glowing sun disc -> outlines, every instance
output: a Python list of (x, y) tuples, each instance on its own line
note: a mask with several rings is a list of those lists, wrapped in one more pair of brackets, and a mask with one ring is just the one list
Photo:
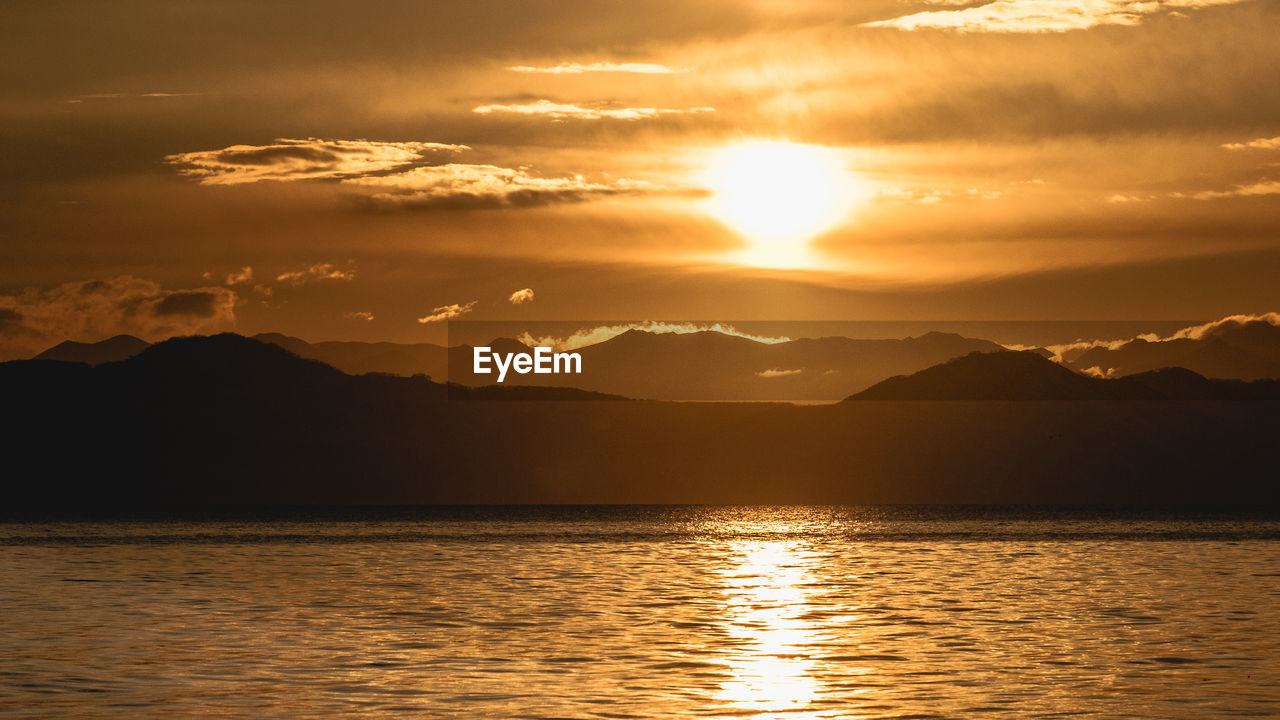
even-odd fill
[(835, 226), (848, 212), (858, 191), (835, 151), (822, 147), (785, 142), (760, 141), (726, 147), (714, 154), (704, 180), (713, 193), (707, 205), (710, 214), (752, 242), (757, 250), (767, 250), (773, 254), (785, 247), (800, 248), (811, 238)]

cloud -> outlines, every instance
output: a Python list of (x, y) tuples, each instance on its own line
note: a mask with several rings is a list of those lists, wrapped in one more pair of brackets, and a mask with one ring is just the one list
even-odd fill
[(511, 294), (508, 299), (511, 304), (522, 304), (530, 302), (534, 299), (534, 291), (530, 288), (525, 288), (516, 291)]
[(803, 369), (792, 369), (786, 370), (773, 368), (754, 373), (757, 377), (766, 378), (772, 378), (790, 376), (799, 374), (803, 372)]
[(202, 94), (185, 92), (180, 93), (162, 92), (148, 92), (139, 94), (123, 93), (98, 93), (81, 95), (63, 102), (69, 104), (80, 104), (86, 101), (114, 100), (140, 98), (170, 98), (198, 96)]
[(1258, 138), (1247, 142), (1239, 143), (1229, 143), (1221, 145), (1222, 148), (1233, 150), (1256, 149), (1273, 150), (1280, 149), (1280, 137), (1274, 137), (1270, 138)]
[(254, 272), (252, 266), (245, 266), (226, 275), (225, 284), (229, 286), (233, 286), (241, 284), (247, 284), (252, 281)]
[(426, 155), (441, 152), (455, 152), (470, 149), (466, 146), (426, 142), (379, 142), (364, 140), (327, 140), (309, 138), (305, 139), (278, 139), (271, 145), (236, 145), (217, 150), (191, 152), (165, 156), (167, 162), (178, 167), (182, 174), (199, 179), (200, 183), (210, 185), (227, 185), (258, 182), (341, 178), (389, 171), (423, 162)]
[(50, 289), (28, 288), (15, 295), (0, 295), (0, 359), (28, 357), (64, 340), (95, 341), (120, 334), (132, 334), (154, 342), (172, 336), (215, 332), (231, 329), (235, 323), (236, 292), (222, 286), (167, 291), (155, 282), (130, 276), (66, 283)]
[(874, 196), (875, 200), (892, 204), (910, 204), (931, 205), (945, 203), (952, 199), (969, 200), (995, 200), (1000, 198), (1004, 195), (1003, 191), (988, 189), (976, 188), (969, 188), (962, 191), (953, 191), (948, 189), (928, 188), (890, 187), (879, 190)]
[(637, 120), (669, 115), (697, 114), (715, 112), (713, 107), (698, 107), (686, 109), (675, 109), (644, 107), (611, 108), (607, 107), (589, 107), (573, 104), (557, 103), (543, 99), (535, 102), (522, 104), (494, 104), (479, 106), (473, 109), (474, 113), (480, 114), (505, 113), (534, 116), (543, 116), (558, 120), (570, 119), (585, 120), (615, 119), (620, 120)]
[(478, 303), (477, 299), (464, 304), (453, 304), (434, 308), (428, 315), (417, 319), (417, 323), (426, 324), (451, 319), (472, 311), (473, 307)]
[[(1264, 322), (1274, 325), (1280, 326), (1280, 313), (1270, 312), (1261, 314), (1240, 314), (1228, 316), (1205, 324), (1186, 327), (1166, 336), (1160, 336), (1153, 333), (1147, 333), (1124, 339), (1100, 340), (1078, 340), (1072, 343), (1045, 346), (1045, 349), (1053, 353), (1055, 361), (1061, 362), (1065, 359), (1069, 360), (1090, 349), (1099, 348), (1115, 350), (1135, 340), (1141, 340), (1151, 343), (1158, 343), (1181, 339), (1199, 340), (1212, 335), (1222, 328), (1231, 328), (1254, 322)], [(1031, 349), (1020, 345), (1005, 345), (1010, 349)], [(1091, 372), (1094, 368), (1090, 368), (1084, 372)], [(1100, 372), (1102, 368), (1095, 368)]]
[(331, 280), (352, 281), (355, 277), (355, 271), (351, 269), (343, 270), (329, 263), (313, 264), (302, 270), (283, 273), (277, 276), (276, 281), (287, 282), (295, 287), (316, 281)]
[[(1244, 197), (1280, 194), (1280, 181), (1270, 180), (1266, 180), (1253, 183), (1238, 185), (1230, 189), (1221, 191), (1204, 191), (1196, 193), (1190, 197), (1197, 200), (1205, 200), (1234, 197)], [(1178, 197), (1183, 197), (1179, 194), (1174, 195)]]
[(540, 346), (550, 347), (558, 351), (568, 351), (603, 342), (631, 330), (635, 330), (657, 334), (684, 334), (702, 332), (715, 332), (767, 344), (775, 344), (791, 341), (789, 337), (775, 337), (755, 335), (741, 331), (734, 326), (721, 323), (697, 323), (687, 322), (679, 323), (648, 321), (601, 326), (580, 330), (571, 335), (562, 337), (546, 336), (537, 338), (526, 332), (515, 338), (529, 347)]
[[(419, 142), (379, 143), (362, 140), (279, 140), (271, 146), (237, 145), (221, 150), (167, 156), (170, 163), (180, 166), (183, 174), (200, 177), (202, 183), (226, 185), (267, 180), (284, 181), (339, 180), (345, 187), (371, 190), (357, 199), (380, 205), (408, 207), (489, 207), (535, 205), (567, 201), (581, 201), (593, 196), (660, 193), (702, 193), (695, 189), (660, 186), (646, 181), (621, 178), (588, 181), (581, 175), (548, 178), (531, 175), (525, 167), (513, 168), (494, 165), (458, 163), (430, 164), (425, 156), (438, 151), (461, 152), (469, 146)], [(304, 272), (281, 275), (278, 279), (298, 283), (317, 278)], [(329, 277), (339, 279), (350, 279), (336, 274)]]
[[(1054, 33), (1086, 29), (1103, 25), (1138, 25), (1147, 16), (1176, 9), (1191, 9), (1217, 5), (1235, 4), (1246, 0), (997, 0), (979, 6), (948, 10), (930, 10), (886, 20), (863, 23), (864, 27), (892, 28), (905, 31), (934, 29), (958, 32), (1023, 33)], [(967, 3), (947, 1), (934, 4), (958, 5)]]
[(367, 321), (366, 322), (372, 321), (376, 318), (373, 313), (368, 311), (353, 311), (349, 312), (343, 312), (342, 317), (346, 319)]
[(547, 67), (525, 66), (509, 66), (507, 70), (523, 73), (554, 74), (578, 74), (600, 72), (650, 74), (674, 74), (687, 73), (689, 69), (673, 68), (661, 64), (639, 63), (623, 63), (599, 62), (586, 64), (565, 62), (558, 65)]
[(646, 182), (621, 178), (602, 182), (585, 180), (581, 175), (552, 178), (535, 177), (523, 170), (490, 165), (448, 164), (420, 167), (398, 174), (348, 179), (345, 184), (384, 190), (370, 197), (376, 203), (415, 206), (490, 207), (508, 205), (532, 205), (553, 202), (582, 200), (595, 196), (672, 192), (674, 190)]

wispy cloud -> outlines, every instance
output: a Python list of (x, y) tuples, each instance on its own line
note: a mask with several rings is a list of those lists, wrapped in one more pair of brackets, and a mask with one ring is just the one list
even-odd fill
[(611, 62), (577, 63), (564, 62), (554, 66), (509, 66), (507, 70), (523, 73), (550, 74), (576, 74), (606, 72), (611, 73), (666, 74), (677, 74), (689, 72), (688, 68), (672, 68), (666, 65), (647, 63), (615, 63)]
[(559, 120), (569, 119), (586, 120), (612, 119), (617, 120), (640, 120), (664, 116), (697, 114), (715, 112), (713, 107), (699, 107), (684, 109), (656, 108), (652, 107), (632, 107), (616, 108), (601, 106), (590, 107), (574, 104), (558, 103), (543, 99), (531, 103), (517, 104), (494, 104), (478, 106), (472, 112), (479, 114), (506, 113), (533, 116), (541, 116)]
[(1259, 138), (1247, 142), (1237, 143), (1229, 143), (1221, 145), (1221, 147), (1230, 150), (1260, 149), (1269, 150), (1280, 149), (1280, 136), (1269, 138)]
[(350, 281), (355, 279), (355, 269), (342, 269), (330, 263), (321, 263), (312, 265), (301, 270), (283, 273), (277, 276), (276, 281), (286, 282), (294, 286), (298, 286), (317, 281), (329, 280)]
[[(958, 9), (930, 10), (886, 20), (863, 23), (864, 27), (892, 28), (907, 31), (931, 29), (959, 32), (1021, 33), (1053, 33), (1081, 30), (1103, 25), (1138, 25), (1148, 16), (1158, 13), (1220, 5), (1234, 4), (1246, 0), (998, 0), (986, 4)], [(945, 0), (938, 5), (960, 5), (968, 3)]]
[(803, 369), (782, 369), (772, 368), (766, 370), (754, 373), (757, 377), (766, 378), (773, 378), (791, 376), (803, 373)]
[(417, 322), (421, 324), (426, 324), (448, 320), (462, 315), (471, 312), (473, 308), (478, 302), (478, 300), (474, 300), (464, 304), (453, 304), (434, 308), (429, 314), (423, 317), (417, 318)]
[(534, 291), (530, 288), (524, 288), (514, 292), (509, 296), (508, 301), (512, 304), (522, 304), (530, 302), (534, 299)]
[(124, 100), (138, 98), (173, 98), (198, 96), (202, 93), (176, 92), (148, 92), (146, 93), (97, 93), (81, 95), (63, 102), (69, 104), (79, 104), (89, 101)]
[[(213, 151), (206, 151), (167, 156), (169, 162), (180, 167), (183, 174), (200, 178), (203, 184), (225, 185), (263, 181), (338, 181), (350, 188), (371, 191), (360, 196), (373, 204), (400, 207), (490, 207), (536, 205), (623, 194), (698, 193), (695, 189), (661, 186), (642, 180), (608, 177), (590, 180), (581, 175), (538, 177), (527, 169), (485, 164), (451, 163), (435, 164), (426, 156), (470, 150), (468, 146), (426, 142), (384, 142), (310, 139), (306, 140), (279, 140), (268, 146), (239, 145)], [(312, 273), (291, 273), (277, 279), (297, 281), (317, 279)]]
[(227, 185), (265, 181), (281, 181), (342, 178), (389, 171), (419, 163), (429, 154), (467, 150), (468, 146), (426, 142), (380, 142), (364, 140), (328, 140), (309, 138), (305, 139), (278, 139), (271, 145), (236, 145), (216, 150), (190, 152), (166, 156), (166, 162), (179, 167), (181, 174), (200, 179), (201, 184)]
[(368, 322), (376, 319), (373, 313), (368, 311), (352, 311), (342, 313), (342, 318), (353, 320), (359, 320)]
[(131, 334), (150, 340), (231, 329), (235, 322), (236, 293), (225, 287), (207, 287), (178, 290), (166, 290), (153, 281), (130, 276), (120, 276), (109, 279), (69, 282), (50, 289), (29, 288), (14, 295), (0, 295), (0, 360), (27, 357), (64, 340), (95, 341), (119, 334)]
[(1215, 190), (1198, 192), (1189, 197), (1198, 200), (1207, 200), (1223, 198), (1260, 196), (1280, 194), (1280, 181), (1272, 180), (1264, 180), (1258, 182), (1238, 185), (1226, 190)]
[(672, 190), (646, 182), (622, 178), (591, 182), (580, 175), (547, 178), (530, 175), (526, 170), (489, 165), (448, 164), (413, 168), (403, 173), (348, 179), (347, 184), (380, 189), (380, 193), (371, 196), (373, 201), (392, 205), (435, 207), (490, 207), (508, 205), (533, 205), (554, 202), (581, 200), (594, 196), (667, 192)]
[(254, 269), (250, 266), (246, 266), (227, 274), (225, 278), (225, 285), (232, 286), (249, 283), (253, 280), (254, 274)]
[(998, 199), (1004, 195), (1003, 191), (986, 188), (969, 188), (961, 190), (930, 188), (890, 187), (879, 190), (874, 196), (877, 201), (895, 204), (908, 204), (931, 205), (946, 203), (952, 200), (993, 200)]
[(776, 337), (756, 335), (742, 331), (731, 325), (720, 323), (697, 323), (687, 322), (681, 323), (646, 321), (640, 322), (599, 326), (580, 330), (568, 336), (560, 337), (551, 336), (535, 337), (526, 332), (516, 338), (529, 347), (540, 346), (550, 347), (560, 351), (566, 351), (600, 343), (632, 330), (636, 330), (657, 334), (685, 334), (701, 332), (714, 332), (747, 339), (760, 343), (773, 344), (789, 342), (791, 338), (783, 336)]

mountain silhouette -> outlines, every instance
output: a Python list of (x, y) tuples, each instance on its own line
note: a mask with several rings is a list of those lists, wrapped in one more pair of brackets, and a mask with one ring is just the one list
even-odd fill
[(1232, 400), (1280, 398), (1280, 381), (1258, 381), (1247, 383), (1241, 381), (1211, 380), (1184, 368), (1165, 368), (1116, 379), (1105, 379), (1082, 375), (1033, 351), (1006, 351), (994, 353), (975, 353), (951, 360), (908, 376), (890, 378), (852, 396), (847, 400), (933, 400), (968, 401), (1195, 400), (1211, 399)]
[(34, 359), (79, 362), (94, 365), (126, 359), (140, 353), (151, 345), (145, 341), (130, 335), (118, 335), (103, 341), (92, 343), (65, 341), (37, 355)]
[(447, 349), (443, 346), (426, 343), (409, 344), (385, 342), (332, 341), (309, 343), (298, 338), (278, 333), (264, 333), (252, 336), (255, 340), (280, 346), (301, 357), (319, 360), (350, 374), (361, 374), (375, 372), (406, 376), (421, 374), (440, 379), (446, 378), (448, 364)]
[[(582, 374), (508, 375), (503, 384), (574, 388), (644, 399), (718, 401), (835, 401), (890, 376), (913, 372), (973, 351), (992, 352), (1004, 349), (994, 342), (934, 331), (914, 338), (869, 340), (833, 337), (766, 343), (713, 331), (686, 333), (656, 333), (631, 329), (606, 341), (574, 350), (583, 357)], [(313, 343), (277, 332), (254, 335), (252, 339), (284, 348), (299, 357), (318, 360), (354, 376), (373, 372), (404, 376), (423, 375), (472, 387), (496, 383), (496, 374), (473, 374), (473, 346), (332, 341)], [(126, 343), (114, 339), (100, 343), (63, 343), (38, 357), (96, 364), (132, 357), (148, 347), (141, 339)], [(489, 345), (496, 353), (529, 352), (533, 349), (512, 338), (495, 338)]]
[(1161, 341), (1134, 339), (1115, 348), (1095, 347), (1075, 356), (1068, 356), (1069, 364), (1080, 370), (1096, 369), (1105, 374), (1122, 376), (1169, 367), (1184, 367), (1207, 377), (1250, 380), (1280, 377), (1280, 326), (1261, 320), (1240, 323), (1227, 322), (1210, 329), (1198, 338), (1179, 338)]
[[(166, 340), (127, 360), (95, 365), (50, 360), (0, 363), (0, 394), (6, 399), (0, 444), (7, 471), (0, 478), (4, 508), (133, 508), (145, 506), (456, 503), (1026, 503), (1277, 502), (1280, 455), (1272, 449), (1280, 426), (1280, 399), (1257, 391), (1277, 383), (1223, 383), (1178, 369), (1139, 377), (1155, 399), (924, 402), (887, 400), (810, 406), (764, 403), (691, 403), (606, 399), (580, 390), (509, 387), (470, 388), (387, 374), (350, 375), (277, 346), (233, 335)], [(968, 367), (996, 367), (1034, 396), (1078, 397), (1078, 388), (1100, 384), (1027, 353), (968, 356), (934, 369), (962, 379)], [(1231, 400), (1214, 393), (1224, 387), (1236, 389)], [(1194, 400), (1168, 400), (1169, 394), (1196, 395)]]

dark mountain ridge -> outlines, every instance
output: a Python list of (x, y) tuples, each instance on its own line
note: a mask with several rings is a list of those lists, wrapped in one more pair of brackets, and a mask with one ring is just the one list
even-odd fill
[(1017, 401), (1038, 400), (1078, 401), (1087, 400), (1176, 400), (1219, 399), (1223, 400), (1280, 399), (1280, 381), (1264, 380), (1249, 382), (1230, 380), (1211, 380), (1184, 368), (1165, 368), (1118, 378), (1100, 378), (1083, 375), (1034, 351), (1005, 351), (993, 353), (972, 353), (910, 375), (890, 378), (851, 396), (847, 400)]
[[(450, 387), (421, 377), (345, 374), (267, 343), (228, 335), (165, 341), (128, 360), (96, 366), (39, 359), (0, 364), (0, 392), (6, 400), (0, 444), (8, 470), (0, 479), (2, 502), (9, 508), (135, 507), (153, 505), (496, 503), (1134, 503), (1277, 502), (1280, 461), (1273, 442), (1280, 429), (1280, 401), (1170, 400), (855, 402), (803, 407), (763, 403), (575, 402), (589, 394), (572, 390)], [(1175, 371), (1154, 376), (1166, 385), (1204, 389), (1203, 378)]]

